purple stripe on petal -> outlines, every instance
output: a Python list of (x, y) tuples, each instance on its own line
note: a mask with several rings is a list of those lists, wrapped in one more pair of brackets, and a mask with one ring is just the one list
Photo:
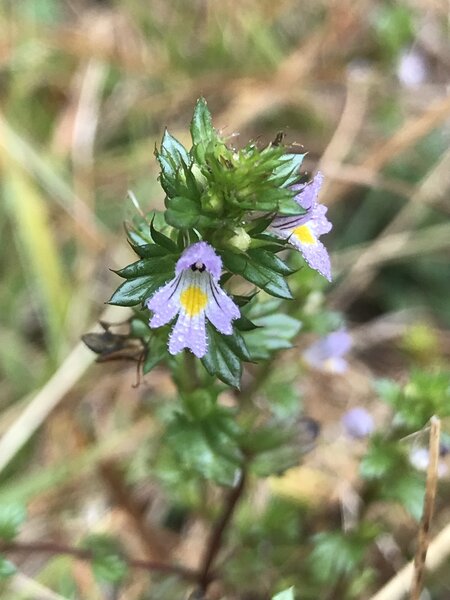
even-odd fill
[(181, 313), (175, 325), (169, 338), (169, 352), (173, 355), (179, 353), (185, 348), (190, 349), (196, 357), (201, 358), (206, 354), (207, 348), (205, 321), (204, 313), (203, 312), (191, 318), (185, 313)]
[(303, 225), (309, 221), (309, 215), (298, 215), (300, 216), (286, 217), (276, 217), (269, 226), (269, 230), (273, 232), (280, 237), (288, 238), (296, 227)]
[(194, 244), (185, 249), (176, 264), (175, 272), (178, 276), (183, 271), (190, 268), (192, 264), (199, 263), (205, 265), (207, 271), (217, 280), (220, 278), (222, 267), (222, 259), (217, 255), (212, 247), (207, 243), (202, 241)]
[(208, 319), (218, 331), (226, 335), (233, 334), (232, 321), (240, 317), (240, 312), (238, 307), (226, 293), (220, 288), (216, 282), (211, 279), (210, 284), (210, 298), (206, 310), (206, 315)]

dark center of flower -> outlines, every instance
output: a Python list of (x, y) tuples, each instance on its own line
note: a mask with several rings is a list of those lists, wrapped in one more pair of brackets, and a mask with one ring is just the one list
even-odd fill
[(192, 264), (190, 268), (194, 272), (198, 270), (201, 273), (205, 271), (206, 267), (203, 263), (199, 262), (195, 262), (197, 263)]

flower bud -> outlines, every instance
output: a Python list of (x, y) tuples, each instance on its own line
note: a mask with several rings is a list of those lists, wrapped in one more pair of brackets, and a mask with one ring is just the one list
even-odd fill
[(249, 248), (251, 242), (251, 238), (245, 230), (245, 229), (241, 227), (234, 228), (234, 235), (227, 240), (227, 245), (234, 249), (244, 252)]

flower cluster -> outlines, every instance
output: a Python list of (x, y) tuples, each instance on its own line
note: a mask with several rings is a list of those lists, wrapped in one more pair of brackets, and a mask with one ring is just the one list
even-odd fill
[[(273, 144), (261, 149), (251, 143), (240, 151), (229, 147), (214, 128), (205, 100), (199, 99), (191, 125), (192, 147), (189, 151), (166, 131), (156, 156), (161, 168), (160, 181), (166, 194), (164, 215), (158, 215), (159, 227), (141, 222), (129, 227), (130, 244), (141, 259), (117, 272), (126, 280), (110, 299), (110, 303), (129, 306), (140, 304), (150, 311), (149, 330), (156, 341), (168, 336), (168, 350), (173, 356), (186, 348), (203, 361), (207, 370), (227, 382), (236, 380), (242, 360), (253, 360), (249, 347), (257, 336), (248, 334), (256, 327), (251, 320), (253, 291), (246, 297), (236, 297), (223, 287), (232, 276), (238, 276), (264, 292), (281, 299), (291, 299), (292, 295), (286, 278), (295, 271), (277, 254), (289, 248), (297, 249), (310, 267), (331, 281), (330, 260), (326, 249), (319, 238), (333, 227), (326, 217), (327, 208), (318, 202), (323, 177), (319, 172), (310, 183), (301, 182), (300, 167), (304, 155), (287, 153), (281, 145)], [(265, 355), (266, 348), (258, 348), (255, 355)], [(148, 362), (153, 366), (159, 360), (158, 356)], [(164, 327), (172, 323), (169, 335)]]

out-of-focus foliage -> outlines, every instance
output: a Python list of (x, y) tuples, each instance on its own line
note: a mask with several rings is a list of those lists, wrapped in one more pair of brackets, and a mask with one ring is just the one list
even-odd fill
[[(186, 189), (173, 191), (169, 168), (161, 179), (169, 197), (166, 205), (157, 180), (168, 146), (190, 148), (189, 120), (197, 97), (206, 97), (218, 132), (249, 161), (243, 181), (250, 175), (260, 184), (252, 149), (266, 147), (282, 129), (287, 135), (283, 141), (309, 175), (320, 166), (326, 183), (321, 200), (329, 206), (334, 229), (326, 241), (332, 253), (335, 280), (331, 289), (295, 255), (289, 259), (289, 287), (298, 302), (281, 316), (278, 301), (262, 294), (242, 308), (241, 333), (253, 358), (272, 362), (262, 373), (250, 362), (243, 371), (242, 396), (225, 393), (221, 383), (210, 387), (219, 362), (230, 350), (221, 346), (207, 360), (197, 388), (179, 400), (165, 370), (167, 330), (147, 330), (148, 313), (137, 308), (127, 323), (108, 325), (93, 342), (102, 344), (104, 364), (95, 366), (68, 394), (37, 434), (25, 432), (25, 445), (0, 474), (0, 544), (21, 541), (55, 539), (76, 546), (91, 535), (109, 542), (95, 546), (94, 577), (71, 557), (17, 554), (11, 563), (0, 548), (0, 594), (15, 600), (23, 595), (13, 587), (15, 568), (65, 597), (97, 600), (119, 589), (131, 600), (183, 597), (189, 584), (176, 576), (125, 570), (124, 555), (190, 564), (193, 554), (201, 556), (209, 530), (219, 516), (222, 497), (216, 483), (232, 486), (238, 466), (252, 456), (247, 496), (238, 509), (218, 563), (223, 596), (315, 600), (322, 597), (364, 600), (393, 575), (392, 560), (381, 550), (387, 535), (397, 549), (395, 569), (411, 558), (423, 499), (424, 477), (409, 461), (415, 446), (427, 447), (427, 420), (436, 412), (448, 434), (448, 373), (439, 367), (449, 359), (448, 328), (450, 321), (448, 103), (449, 59), (447, 7), (438, 2), (315, 2), (251, 0), (236, 3), (118, 0), (114, 2), (40, 0), (4, 1), (0, 9), (0, 271), (0, 436), (6, 433), (28, 403), (104, 309), (117, 284), (117, 270), (134, 260), (124, 241), (123, 220), (135, 251), (159, 252), (158, 272), (142, 275), (156, 288), (173, 268), (178, 239), (169, 239), (160, 220), (153, 221), (156, 240), (126, 195), (131, 188), (143, 212), (165, 211), (174, 226), (199, 226), (198, 215)], [(204, 122), (194, 123), (199, 177), (209, 179), (201, 202), (213, 208), (209, 224), (223, 235), (215, 210), (224, 200), (216, 189), (228, 189), (227, 200), (254, 205), (267, 200), (267, 185), (256, 199), (244, 188), (229, 190), (228, 174), (216, 169), (220, 156), (204, 137)], [(349, 371), (342, 377), (306, 371), (299, 358), (310, 339), (339, 329), (347, 320), (356, 338)], [(348, 404), (368, 402), (379, 426), (370, 440), (346, 443), (338, 422)], [(118, 304), (140, 302), (137, 266), (125, 272)], [(448, 475), (439, 483), (435, 531), (448, 522)], [(440, 570), (426, 580), (433, 598), (445, 600), (449, 577)], [(240, 262), (224, 255), (229, 264), (259, 286), (251, 256)], [(241, 377), (240, 362), (232, 359), (224, 381), (234, 386)], [(324, 433), (313, 453), (302, 459), (316, 437), (309, 427), (319, 420)], [(289, 293), (276, 275), (266, 289), (284, 299)], [(237, 211), (232, 250), (244, 240)], [(137, 388), (136, 363), (148, 374)], [(257, 420), (246, 402), (246, 392), (260, 412)], [(28, 502), (28, 519), (23, 523), (21, 501)], [(352, 493), (360, 500), (360, 509), (353, 512)], [(284, 187), (276, 203), (289, 202)], [(131, 366), (115, 360), (125, 354)], [(288, 495), (280, 490), (294, 480)]]

